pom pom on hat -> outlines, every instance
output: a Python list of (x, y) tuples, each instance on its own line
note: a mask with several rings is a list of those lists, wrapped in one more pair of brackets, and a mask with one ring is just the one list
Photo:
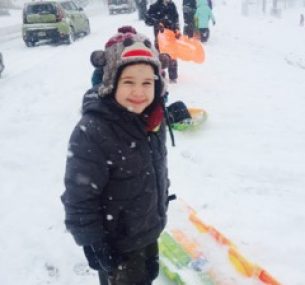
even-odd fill
[(136, 34), (137, 33), (135, 29), (136, 28), (134, 28), (131, 26), (123, 26), (119, 28), (118, 27), (118, 32), (121, 33), (132, 33)]
[(100, 68), (104, 66), (106, 64), (106, 60), (104, 51), (102, 50), (97, 50), (93, 52), (92, 52), (90, 57), (90, 61), (92, 65), (96, 68)]

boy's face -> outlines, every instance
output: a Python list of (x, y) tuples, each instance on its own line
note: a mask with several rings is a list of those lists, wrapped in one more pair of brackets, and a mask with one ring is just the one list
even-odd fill
[(124, 68), (118, 81), (117, 90), (116, 88), (115, 98), (118, 103), (130, 111), (139, 114), (143, 112), (154, 100), (155, 86), (155, 75), (152, 66), (145, 64), (137, 64), (133, 65), (130, 65)]

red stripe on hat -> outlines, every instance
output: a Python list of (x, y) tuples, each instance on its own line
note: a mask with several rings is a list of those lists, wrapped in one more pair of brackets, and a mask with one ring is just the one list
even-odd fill
[(136, 50), (132, 50), (128, 51), (121, 56), (124, 57), (134, 57), (138, 56), (153, 57), (153, 55), (150, 51), (137, 49)]

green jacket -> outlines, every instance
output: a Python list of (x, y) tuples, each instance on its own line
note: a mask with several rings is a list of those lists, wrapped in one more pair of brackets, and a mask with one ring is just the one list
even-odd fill
[(209, 21), (212, 20), (214, 24), (215, 22), (215, 18), (210, 7), (208, 5), (206, 0), (197, 0), (197, 9), (195, 15), (195, 17), (196, 27), (200, 29), (209, 27)]

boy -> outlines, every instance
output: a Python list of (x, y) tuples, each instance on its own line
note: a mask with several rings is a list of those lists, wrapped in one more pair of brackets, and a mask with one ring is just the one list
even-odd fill
[(101, 285), (151, 285), (159, 272), (157, 239), (165, 226), (168, 201), (168, 191), (169, 185), (165, 139), (165, 129), (162, 104), (165, 87), (158, 53), (147, 38), (130, 27), (119, 28), (119, 33), (110, 39), (105, 46), (105, 50), (95, 54), (98, 58), (99, 65), (103, 65), (103, 76), (101, 85), (97, 85), (86, 93), (83, 101), (82, 118), (75, 128), (70, 138), (65, 177), (66, 190), (62, 196), (62, 201), (65, 207), (66, 216), (65, 224), (78, 244), (83, 247), (90, 266), (99, 272)]

